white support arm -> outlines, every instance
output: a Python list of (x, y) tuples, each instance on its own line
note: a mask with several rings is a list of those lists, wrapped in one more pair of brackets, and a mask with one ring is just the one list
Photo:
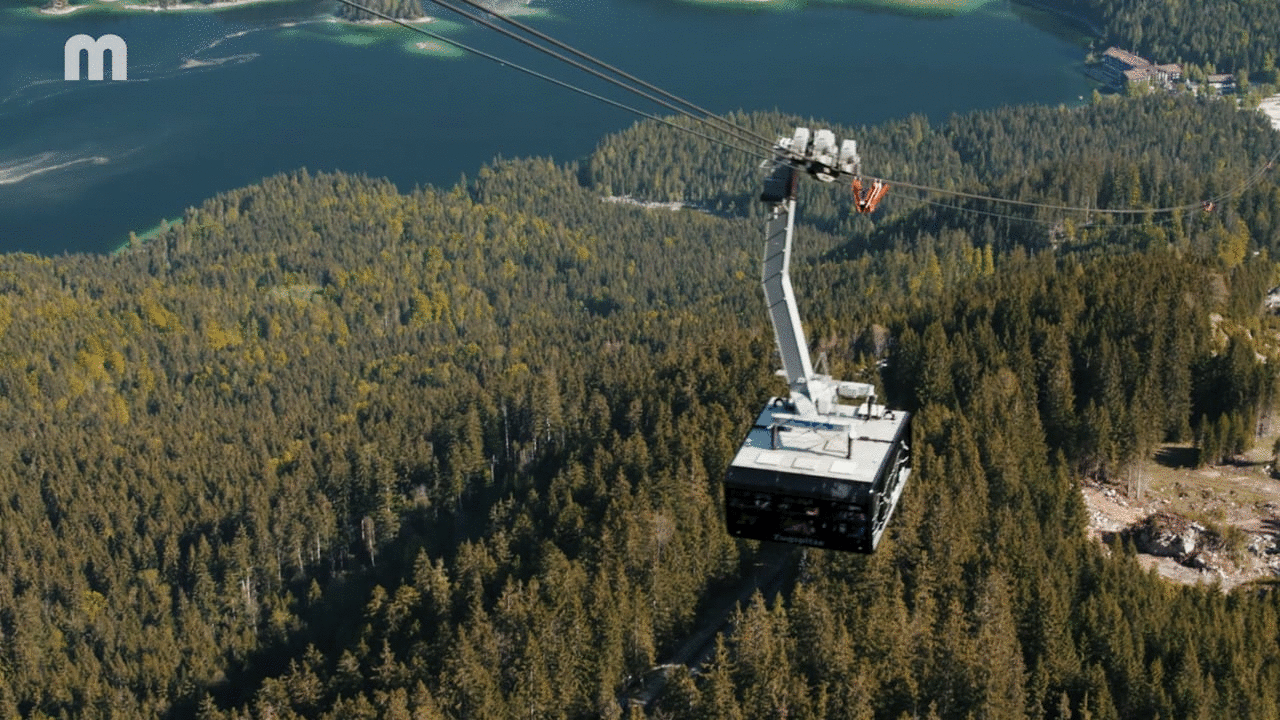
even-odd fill
[(808, 382), (814, 375), (806, 339), (799, 315), (795, 297), (789, 277), (789, 268), (794, 227), (795, 199), (787, 198), (773, 207), (766, 225), (766, 238), (763, 267), (763, 289), (788, 385), (793, 394), (798, 393), (808, 396)]

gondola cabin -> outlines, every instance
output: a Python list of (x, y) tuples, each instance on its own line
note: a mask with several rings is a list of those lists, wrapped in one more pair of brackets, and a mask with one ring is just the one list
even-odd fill
[(861, 553), (874, 552), (895, 509), (910, 472), (910, 418), (907, 412), (887, 410), (873, 401), (856, 406), (836, 405), (832, 413), (810, 420), (796, 416), (785, 399), (774, 399), (762, 410), (727, 471), (724, 483), (726, 520), (729, 533), (742, 538), (798, 544)]

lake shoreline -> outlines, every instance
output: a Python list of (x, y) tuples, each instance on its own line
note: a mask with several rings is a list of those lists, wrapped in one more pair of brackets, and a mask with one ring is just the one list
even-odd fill
[[(64, 17), (85, 10), (118, 10), (133, 14), (144, 13), (218, 11), (260, 5), (294, 2), (299, 0), (216, 0), (210, 3), (188, 2), (178, 2), (166, 5), (157, 5), (117, 0), (91, 0), (86, 3), (53, 7), (36, 8), (35, 13), (47, 17)], [(372, 27), (408, 24), (427, 24), (435, 22), (440, 18), (430, 15), (413, 18), (403, 18), (391, 20), (381, 18), (353, 20), (333, 15), (326, 18), (328, 22), (341, 23), (356, 27)], [(527, 1), (510, 15), (537, 15), (537, 10), (527, 9)]]
[(1098, 38), (1103, 38), (1103, 31), (1090, 20), (1080, 15), (1051, 5), (1041, 0), (1010, 0), (1011, 4), (1018, 5), (1048, 13), (1065, 21), (1071, 22), (1087, 30)]
[[(11, 81), (1, 89), (0, 126), (11, 148), (0, 155), (0, 166), (18, 164), (45, 152), (57, 155), (34, 166), (12, 168), (11, 183), (0, 185), (0, 249), (41, 253), (110, 252), (129, 236), (219, 194), (302, 166), (384, 177), (406, 191), (421, 185), (451, 187), (496, 157), (551, 157), (564, 163), (588, 156), (600, 138), (629, 127), (634, 117), (484, 62), (454, 62), (463, 52), (389, 24), (354, 23), (334, 18), (332, 0), (254, 0), (220, 14), (127, 9), (145, 0), (75, 0), (89, 5), (74, 21), (52, 20), (23, 7), (24, 29), (13, 37)], [(593, 0), (588, 18), (562, 12), (582, 0), (506, 1), (502, 7), (541, 14), (556, 36), (693, 98), (717, 114), (779, 107), (852, 126), (877, 124), (915, 114), (940, 123), (951, 114), (1015, 103), (1061, 104), (1087, 94), (1091, 85), (1062, 59), (1079, 55), (1079, 49), (1008, 13), (1005, 1), (951, 18), (923, 18), (856, 5), (809, 2), (807, 10), (782, 12), (696, 12), (652, 0)], [(60, 63), (69, 25), (86, 22), (94, 35), (111, 30), (127, 38), (140, 83), (63, 83)], [(740, 43), (742, 37), (821, 37), (835, 23), (845, 23), (846, 36), (806, 47), (807, 61), (829, 70), (797, 78), (792, 49)], [(412, 26), (466, 40), (473, 31), (465, 23), (441, 17)], [(85, 157), (112, 158), (108, 164), (85, 163), (30, 172)], [(1008, 47), (1002, 51), (990, 47), (993, 33)], [(1022, 60), (1015, 69), (1007, 61), (1011, 52)], [(906, 53), (916, 42), (928, 52)]]
[[(975, 11), (996, 0), (821, 0), (820, 5), (844, 6), (854, 9), (900, 13), (906, 15), (933, 16), (955, 16)], [(797, 4), (797, 0), (683, 0), (689, 4), (712, 7), (716, 6), (746, 8), (756, 7), (761, 9), (782, 10), (790, 9)]]
[(261, 4), (270, 4), (295, 1), (293, 0), (219, 0), (209, 3), (201, 3), (179, 2), (164, 6), (146, 4), (121, 2), (120, 0), (95, 0), (87, 3), (57, 7), (45, 7), (35, 9), (39, 15), (50, 16), (64, 16), (88, 9), (117, 9), (134, 13), (155, 12), (215, 11)]
[(431, 16), (425, 16), (417, 18), (405, 18), (390, 20), (380, 18), (369, 20), (351, 20), (335, 16), (326, 19), (325, 22), (336, 23), (343, 23), (358, 27), (373, 27), (409, 24), (429, 24), (437, 21), (439, 19)]

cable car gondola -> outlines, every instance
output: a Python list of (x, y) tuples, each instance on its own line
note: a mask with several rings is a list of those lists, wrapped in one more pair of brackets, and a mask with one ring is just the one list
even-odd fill
[[(826, 182), (842, 175), (858, 176), (860, 162), (855, 141), (845, 140), (838, 148), (832, 131), (798, 128), (793, 137), (778, 140), (773, 171), (765, 182), (761, 200), (769, 209), (763, 267), (763, 287), (790, 394), (768, 400), (726, 472), (724, 499), (728, 532), (739, 537), (864, 553), (875, 551), (893, 514), (910, 473), (910, 414), (888, 409), (877, 401), (874, 385), (836, 380), (814, 372), (789, 277), (789, 266), (794, 227), (796, 185), (801, 169)], [(883, 194), (880, 183), (873, 203), (858, 193), (861, 184), (855, 179), (855, 209), (869, 213)]]

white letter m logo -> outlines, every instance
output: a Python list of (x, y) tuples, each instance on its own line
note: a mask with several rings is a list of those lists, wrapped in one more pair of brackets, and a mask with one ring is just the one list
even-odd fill
[(112, 63), (111, 67), (113, 80), (127, 80), (127, 46), (122, 38), (113, 34), (106, 34), (97, 39), (85, 34), (78, 34), (68, 39), (64, 47), (64, 80), (80, 80), (80, 58), (82, 50), (88, 53), (88, 79), (100, 81), (104, 79), (104, 52), (110, 49)]

